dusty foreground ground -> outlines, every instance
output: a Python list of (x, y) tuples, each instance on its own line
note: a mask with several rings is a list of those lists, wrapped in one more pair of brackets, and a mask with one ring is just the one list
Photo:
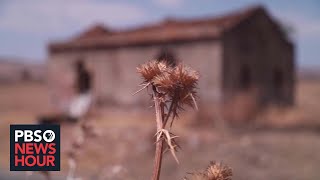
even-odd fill
[[(318, 129), (320, 122), (319, 101), (320, 103), (320, 82), (304, 82), (299, 84), (297, 96), (298, 104), (295, 108), (288, 110), (271, 110), (258, 117), (258, 124), (269, 125), (263, 126), (258, 130), (231, 129), (224, 126), (218, 126), (211, 122), (205, 127), (195, 127), (190, 125), (190, 116), (183, 116), (174, 126), (173, 131), (180, 136), (180, 145), (183, 149), (177, 153), (181, 165), (177, 165), (170, 154), (166, 154), (161, 175), (162, 179), (172, 180), (181, 179), (189, 172), (204, 169), (211, 160), (221, 161), (232, 167), (234, 174), (234, 180), (269, 180), (273, 179), (282, 180), (320, 180), (320, 174), (319, 170), (320, 164), (320, 133)], [(112, 108), (103, 112), (104, 116), (96, 117), (93, 124), (98, 135), (97, 137), (88, 137), (85, 146), (81, 152), (77, 174), (84, 179), (113, 179), (140, 180), (149, 179), (151, 175), (153, 156), (153, 144), (154, 126), (152, 110), (148, 113), (129, 109), (124, 112)], [(9, 124), (16, 123), (33, 123), (37, 115), (49, 112), (49, 101), (46, 87), (38, 84), (22, 84), (0, 87), (0, 179), (24, 179), (24, 173), (14, 172), (9, 172)], [(78, 130), (72, 125), (62, 125), (62, 171), (53, 173), (55, 179), (65, 179), (68, 168), (66, 158), (66, 152), (70, 147), (70, 143)], [(34, 174), (29, 179), (44, 179), (40, 174)], [(267, 122), (272, 122), (272, 129)], [(189, 119), (186, 124), (184, 119)]]

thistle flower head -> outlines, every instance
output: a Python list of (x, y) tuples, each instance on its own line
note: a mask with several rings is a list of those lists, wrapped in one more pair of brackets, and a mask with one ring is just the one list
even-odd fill
[(167, 117), (172, 116), (172, 120), (177, 117), (180, 110), (186, 105), (193, 107), (197, 109), (196, 100), (196, 89), (199, 76), (198, 72), (185, 65), (181, 64), (174, 67), (170, 66), (167, 61), (151, 61), (139, 66), (137, 69), (143, 78), (145, 83), (145, 86), (137, 92), (139, 92), (143, 89), (150, 85), (155, 87), (159, 93), (163, 94), (164, 98), (164, 102), (171, 102), (169, 110)]
[(220, 163), (211, 162), (206, 171), (207, 175), (210, 180), (231, 180), (232, 176), (232, 169), (229, 167)]
[(173, 70), (171, 74), (172, 74), (172, 78), (174, 78), (177, 82), (180, 87), (180, 88), (185, 89), (193, 89), (196, 87), (199, 76), (198, 72), (185, 65), (181, 64), (178, 64)]
[(191, 176), (188, 178), (184, 178), (184, 180), (232, 180), (232, 169), (229, 167), (220, 163), (210, 162), (210, 164), (205, 171), (201, 173), (197, 172), (195, 173), (191, 173)]
[(179, 108), (182, 108), (183, 105), (186, 105), (193, 106), (195, 102), (196, 92), (197, 91), (195, 91), (199, 77), (199, 73), (193, 70), (189, 67), (182, 64), (178, 64), (175, 68), (171, 68), (165, 72), (155, 77), (152, 82), (159, 89), (167, 94), (172, 101), (176, 102)]
[(173, 92), (176, 87), (176, 82), (171, 78), (171, 74), (172, 70), (170, 68), (170, 70), (163, 73), (155, 77), (152, 82), (157, 88), (160, 92), (162, 92), (166, 94), (169, 94)]
[(167, 70), (168, 64), (164, 61), (160, 61), (153, 60), (141, 65), (138, 67), (137, 68), (138, 73), (140, 73), (146, 82), (151, 82), (156, 76), (160, 75)]
[(199, 77), (199, 73), (195, 71), (189, 67), (181, 64), (180, 64), (172, 71), (172, 76), (175, 80), (177, 82), (175, 94), (171, 94), (172, 98), (176, 98), (178, 100), (176, 101), (180, 103), (180, 106), (183, 106), (185, 104), (191, 106), (195, 105), (195, 101), (196, 93), (196, 88)]

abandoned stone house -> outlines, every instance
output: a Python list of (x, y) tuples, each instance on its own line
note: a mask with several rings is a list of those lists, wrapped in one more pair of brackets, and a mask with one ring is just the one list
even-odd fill
[(71, 79), (74, 61), (83, 61), (92, 74), (94, 81), (93, 93), (100, 103), (115, 103), (125, 105), (143, 104), (150, 100), (145, 92), (132, 96), (133, 92), (137, 90), (142, 80), (136, 72), (136, 66), (149, 60), (165, 58), (174, 62), (182, 62), (192, 67), (200, 72), (201, 76), (199, 83), (199, 94), (200, 103), (220, 103), (228, 100), (240, 93), (254, 89), (260, 102), (266, 103), (273, 102), (288, 104), (294, 104), (295, 76), (294, 46), (288, 39), (286, 34), (281, 27), (263, 7), (258, 6), (240, 10), (226, 15), (211, 18), (195, 19), (167, 19), (158, 23), (125, 30), (114, 30), (98, 25), (66, 41), (56, 42), (51, 43), (48, 48), (49, 54), (49, 83), (55, 92), (57, 99), (64, 91), (63, 81)]

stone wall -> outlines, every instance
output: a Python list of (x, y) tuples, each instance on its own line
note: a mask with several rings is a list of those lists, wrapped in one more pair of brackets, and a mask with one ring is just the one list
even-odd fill
[(74, 78), (73, 63), (80, 59), (84, 60), (87, 66), (93, 75), (94, 83), (94, 94), (99, 102), (107, 104), (117, 104), (130, 106), (139, 104), (146, 106), (150, 99), (147, 93), (142, 93), (132, 96), (132, 93), (139, 89), (139, 84), (143, 81), (136, 72), (136, 67), (141, 64), (158, 56), (161, 51), (165, 48), (172, 52), (176, 59), (186, 64), (199, 71), (201, 75), (199, 85), (199, 104), (204, 104), (220, 102), (223, 100), (231, 99), (239, 93), (253, 91), (261, 103), (274, 102), (288, 104), (293, 104), (294, 100), (295, 80), (295, 71), (294, 52), (293, 45), (286, 39), (286, 35), (281, 31), (279, 27), (264, 11), (260, 11), (240, 23), (229, 31), (224, 32), (220, 40), (203, 40), (165, 44), (160, 44), (137, 46), (129, 46), (117, 48), (112, 48), (101, 50), (77, 50), (52, 53), (49, 58), (49, 80), (54, 97), (58, 99), (62, 96), (62, 99), (69, 96), (72, 89), (72, 83)]
[[(175, 55), (176, 59), (192, 67), (200, 72), (199, 92), (200, 102), (210, 102), (219, 100), (221, 94), (220, 90), (221, 80), (221, 45), (219, 41), (200, 41), (195, 42), (163, 45), (157, 45), (130, 47), (126, 47), (114, 49), (98, 50), (84, 51), (80, 52), (54, 53), (50, 55), (49, 68), (49, 82), (57, 97), (70, 90), (70, 81), (74, 80), (73, 63), (80, 59), (84, 60), (88, 68), (93, 75), (94, 79), (94, 92), (97, 100), (103, 103), (114, 103), (124, 105), (147, 104), (150, 99), (145, 91), (134, 96), (130, 95), (141, 87), (137, 86), (143, 81), (135, 70), (138, 65), (155, 58), (164, 47), (170, 50)], [(61, 86), (61, 83), (68, 85)]]
[[(226, 99), (231, 98), (238, 93), (242, 91), (247, 91), (250, 89), (258, 93), (258, 98), (262, 103), (269, 102), (275, 102), (283, 104), (293, 104), (294, 100), (295, 78), (295, 64), (292, 44), (286, 39), (286, 35), (282, 32), (277, 24), (267, 16), (265, 12), (260, 12), (243, 22), (231, 31), (226, 34), (224, 40), (224, 52), (223, 87)], [(244, 87), (249, 85), (251, 87)]]

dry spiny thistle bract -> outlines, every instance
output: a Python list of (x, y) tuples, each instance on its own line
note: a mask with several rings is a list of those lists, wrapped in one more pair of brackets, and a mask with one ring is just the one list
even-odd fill
[[(196, 109), (198, 109), (196, 102), (196, 88), (199, 77), (198, 72), (194, 70), (189, 67), (182, 64), (180, 64), (157, 76), (153, 80), (153, 84), (161, 91), (168, 95), (168, 99), (171, 103), (171, 109), (173, 116), (172, 120), (178, 116), (179, 111), (183, 110), (183, 105), (187, 105)], [(170, 124), (172, 125), (173, 120)]]
[(183, 179), (186, 180), (232, 180), (232, 169), (229, 167), (220, 163), (211, 162), (210, 164), (204, 172), (200, 173), (199, 172), (193, 173), (190, 174), (190, 177), (186, 178)]
[(191, 106), (193, 106), (197, 108), (195, 103), (196, 91), (195, 91), (199, 77), (199, 73), (195, 71), (191, 69), (191, 68), (181, 64), (180, 64), (173, 70), (172, 77), (177, 83), (176, 91), (177, 92), (171, 95), (172, 98), (177, 98), (177, 100), (180, 104), (181, 107), (184, 104)]
[(220, 163), (211, 162), (206, 171), (207, 175), (209, 179), (210, 180), (231, 180), (232, 174), (232, 169), (229, 167)]
[(165, 90), (172, 95), (178, 89), (182, 91), (193, 92), (196, 87), (199, 76), (198, 72), (197, 72), (193, 70), (189, 67), (182, 64), (180, 64), (173, 68), (169, 68), (163, 73), (157, 76), (153, 79), (153, 83), (157, 86), (164, 89)]
[(141, 65), (138, 67), (137, 68), (138, 73), (140, 73), (144, 79), (146, 83), (151, 83), (153, 79), (157, 76), (162, 74), (163, 72), (167, 71), (169, 65), (165, 61), (161, 61), (153, 60)]
[(182, 109), (182, 105), (188, 105), (197, 108), (195, 101), (196, 95), (196, 91), (195, 91), (199, 77), (199, 73), (186, 65), (180, 64), (174, 67), (170, 66), (167, 61), (158, 61), (154, 60), (141, 65), (137, 69), (142, 76), (146, 84), (146, 85), (151, 84), (155, 85), (159, 91), (167, 95), (168, 95), (170, 101), (175, 102), (175, 110)]

